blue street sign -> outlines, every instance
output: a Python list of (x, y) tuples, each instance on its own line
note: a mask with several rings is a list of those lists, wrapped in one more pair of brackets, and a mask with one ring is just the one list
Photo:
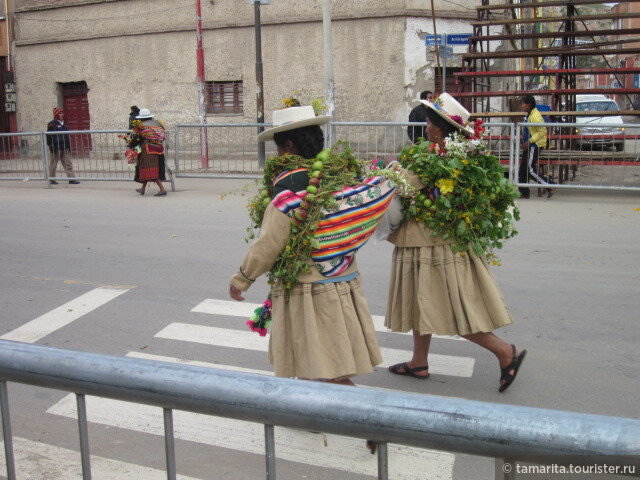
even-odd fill
[(634, 88), (640, 88), (640, 74), (635, 74), (634, 77)]
[(446, 37), (446, 43), (449, 45), (467, 45), (472, 34), (447, 34)]
[[(436, 38), (435, 40), (436, 35), (430, 34), (425, 36), (425, 42), (427, 46), (435, 46), (436, 44)], [(442, 45), (443, 43), (443, 37), (442, 33), (437, 35), (438, 41), (438, 45)]]

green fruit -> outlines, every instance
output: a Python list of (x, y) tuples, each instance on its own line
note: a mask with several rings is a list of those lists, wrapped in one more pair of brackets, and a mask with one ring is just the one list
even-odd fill
[(311, 177), (314, 178), (321, 178), (322, 176), (322, 172), (319, 170), (315, 170), (311, 172)]
[(317, 187), (313, 185), (309, 185), (306, 189), (307, 192), (311, 194), (316, 194), (317, 192)]
[(435, 205), (431, 205), (429, 208), (429, 211), (434, 212), (438, 209), (437, 208)]
[(300, 208), (306, 210), (308, 210), (310, 208), (310, 204), (307, 200), (303, 200), (300, 204)]
[(309, 181), (310, 185), (315, 186), (317, 187), (320, 183), (320, 180), (321, 179), (312, 177)]
[(269, 191), (266, 189), (261, 191), (261, 195), (264, 199), (264, 197), (268, 197), (269, 195)]
[(317, 154), (316, 159), (322, 162), (324, 162), (328, 160), (330, 155), (330, 150), (328, 149), (323, 149), (322, 151)]
[(294, 213), (295, 217), (299, 220), (301, 220), (301, 221), (306, 219), (308, 214), (307, 213), (305, 210), (300, 209), (296, 209)]
[(263, 199), (263, 205), (266, 206), (271, 202), (271, 199), (267, 197)]
[(489, 199), (492, 201), (496, 200), (496, 195), (493, 193), (492, 192), (489, 196)]
[(424, 194), (419, 194), (417, 198), (418, 202), (424, 202), (427, 198), (428, 197)]
[(433, 203), (430, 199), (426, 199), (423, 201), (423, 205), (428, 208), (432, 206), (433, 204)]
[(312, 170), (316, 171), (320, 171), (323, 170), (324, 166), (323, 162), (321, 161), (316, 161), (311, 165)]

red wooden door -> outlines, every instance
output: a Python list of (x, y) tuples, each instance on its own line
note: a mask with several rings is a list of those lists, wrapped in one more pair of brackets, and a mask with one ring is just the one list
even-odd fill
[[(87, 95), (88, 91), (86, 82), (76, 82), (68, 84), (63, 84), (63, 108), (65, 115), (65, 123), (70, 130), (90, 130), (90, 119), (88, 99)], [(90, 134), (76, 134), (70, 136), (71, 152), (87, 153), (91, 151), (92, 147)]]

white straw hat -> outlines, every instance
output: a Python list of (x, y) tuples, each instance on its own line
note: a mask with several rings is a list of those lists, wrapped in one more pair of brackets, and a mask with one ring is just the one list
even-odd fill
[(466, 135), (470, 136), (474, 134), (473, 128), (468, 124), (470, 116), (470, 113), (456, 100), (449, 93), (443, 93), (435, 99), (433, 103), (425, 100), (420, 101), (427, 107), (432, 109), (440, 116), (453, 126), (461, 130)]
[(149, 109), (144, 108), (140, 110), (138, 114), (135, 118), (137, 119), (141, 119), (154, 118), (154, 115), (152, 115)]
[(273, 127), (266, 130), (258, 135), (258, 141), (264, 142), (273, 139), (274, 134), (277, 133), (300, 128), (312, 125), (320, 125), (328, 123), (332, 117), (328, 115), (316, 116), (312, 106), (301, 106), (297, 107), (292, 107), (273, 111), (272, 120)]

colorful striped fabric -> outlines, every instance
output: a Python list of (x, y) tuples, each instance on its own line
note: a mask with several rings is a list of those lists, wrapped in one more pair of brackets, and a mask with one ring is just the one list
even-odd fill
[[(322, 275), (329, 278), (341, 275), (346, 271), (352, 262), (355, 254), (371, 237), (395, 194), (395, 190), (384, 177), (370, 177), (363, 180), (361, 184), (347, 187), (333, 193), (338, 205), (332, 211), (325, 210), (325, 218), (320, 222), (314, 236), (321, 246), (310, 254)], [(307, 195), (306, 189), (298, 191), (284, 190), (275, 196), (272, 202), (280, 211), (290, 216)], [(288, 172), (284, 172), (278, 178), (284, 178)]]
[(324, 277), (333, 277), (343, 274), (348, 268), (353, 260), (355, 254), (371, 237), (395, 194), (395, 190), (386, 178), (378, 177), (371, 177), (364, 180), (362, 184), (344, 189), (338, 192), (334, 192), (334, 196), (338, 203), (338, 208), (331, 212), (327, 212), (324, 220), (319, 223), (318, 228), (314, 234), (314, 238), (320, 243), (320, 247), (312, 252), (311, 257)]
[(139, 130), (139, 134), (143, 137), (145, 141), (149, 143), (158, 145), (163, 143), (165, 139), (165, 129), (160, 126), (142, 126)]

